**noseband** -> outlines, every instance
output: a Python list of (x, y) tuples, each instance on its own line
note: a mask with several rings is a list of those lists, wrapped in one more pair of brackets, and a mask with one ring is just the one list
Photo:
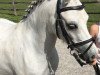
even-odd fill
[[(65, 7), (61, 8), (61, 0), (58, 0), (57, 3), (57, 14), (56, 27), (56, 33), (59, 39), (59, 35), (58, 30), (60, 27), (61, 31), (61, 32), (68, 45), (68, 49), (69, 47), (71, 49), (70, 53), (72, 54), (70, 55), (73, 55), (77, 61), (81, 66), (88, 64), (86, 63), (91, 63), (91, 61), (87, 60), (85, 61), (87, 62), (83, 61), (84, 59), (84, 55), (89, 51), (95, 40), (95, 38), (93, 37), (87, 40), (81, 42), (75, 43), (70, 36), (66, 30), (64, 26), (64, 24), (61, 17), (61, 12), (72, 10), (82, 10), (84, 7), (84, 5), (75, 6)], [(82, 53), (79, 52), (78, 47), (82, 46), (86, 44), (87, 44), (90, 43), (89, 47)]]

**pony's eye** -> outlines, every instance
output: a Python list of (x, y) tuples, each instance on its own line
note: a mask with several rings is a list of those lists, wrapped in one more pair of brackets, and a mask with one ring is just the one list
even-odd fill
[(67, 28), (72, 30), (73, 29), (77, 29), (78, 28), (77, 24), (73, 23), (66, 23), (66, 26), (69, 27)]

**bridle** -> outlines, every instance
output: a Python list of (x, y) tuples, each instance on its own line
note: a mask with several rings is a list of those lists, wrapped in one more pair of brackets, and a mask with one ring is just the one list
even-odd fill
[[(57, 14), (56, 27), (56, 33), (59, 39), (60, 37), (59, 36), (59, 32), (58, 31), (60, 30), (58, 30), (60, 27), (62, 35), (66, 41), (68, 45), (68, 48), (70, 48), (70, 52), (72, 56), (73, 55), (77, 61), (81, 66), (86, 65), (88, 63), (92, 63), (93, 61), (88, 60), (90, 59), (86, 60), (84, 59), (84, 55), (88, 52), (95, 41), (95, 37), (93, 37), (87, 40), (76, 43), (73, 41), (71, 37), (66, 30), (64, 24), (62, 20), (61, 12), (63, 12), (71, 10), (81, 10), (86, 6), (82, 5), (76, 6), (65, 7), (61, 8), (61, 0), (58, 0), (57, 3), (57, 11), (56, 9)], [(78, 47), (82, 46), (86, 44), (87, 44), (90, 43), (89, 47), (82, 53), (79, 52)], [(75, 24), (71, 25), (69, 24), (68, 26), (71, 28), (76, 28), (77, 26)]]

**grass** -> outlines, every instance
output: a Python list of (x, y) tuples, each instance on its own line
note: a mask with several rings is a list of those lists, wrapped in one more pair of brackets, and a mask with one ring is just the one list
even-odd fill
[[(85, 9), (89, 16), (89, 20), (87, 21), (92, 22), (96, 22), (100, 21), (100, 3), (89, 3), (85, 4)], [(89, 1), (95, 1), (93, 0), (88, 0)], [(85, 0), (83, 0), (85, 1), (87, 1)]]
[[(17, 11), (17, 15), (19, 16), (16, 16), (12, 13), (15, 13), (13, 11), (5, 10), (0, 10), (0, 17), (2, 18), (6, 18), (15, 22), (19, 22), (22, 17), (26, 12), (23, 10)], [(25, 4), (17, 4), (15, 5), (17, 9), (26, 9), (29, 4), (27, 3)], [(12, 9), (13, 8), (12, 4), (0, 4), (0, 8)], [(31, 2), (31, 0), (15, 0), (18, 2)], [(1, 1), (0, 2), (11, 2), (11, 0), (3, 0)]]
[[(86, 4), (85, 5), (85, 9), (89, 16), (88, 25), (88, 27), (89, 29), (92, 24), (100, 21), (100, 3), (88, 3)], [(89, 2), (96, 1), (94, 0), (83, 0), (83, 2), (87, 2), (88, 1)]]
[(90, 28), (91, 24), (96, 23), (94, 22), (99, 22), (100, 20), (100, 3), (96, 3), (95, 4), (96, 0), (81, 0), (81, 2), (95, 2), (93, 3), (86, 3), (85, 5), (85, 9), (89, 16), (88, 24), (88, 28)]

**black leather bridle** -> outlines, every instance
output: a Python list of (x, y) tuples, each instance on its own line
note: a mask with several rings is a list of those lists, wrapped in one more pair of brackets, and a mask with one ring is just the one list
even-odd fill
[[(70, 51), (71, 53), (75, 58), (81, 66), (88, 64), (86, 63), (90, 63), (93, 61), (85, 60), (84, 57), (84, 56), (89, 50), (95, 41), (95, 38), (93, 37), (87, 40), (80, 42), (76, 43), (73, 41), (71, 37), (66, 30), (64, 24), (62, 20), (61, 12), (72, 10), (82, 10), (84, 7), (84, 5), (75, 6), (65, 7), (61, 8), (61, 0), (58, 0), (57, 3), (57, 11), (56, 9), (57, 14), (56, 27), (56, 33), (59, 39), (59, 30), (58, 30), (60, 27), (61, 31), (61, 32), (68, 45), (68, 49), (69, 48), (72, 50)], [(90, 43), (89, 47), (82, 53), (79, 52), (78, 47), (82, 46), (88, 43), (89, 43)], [(77, 26), (73, 24), (74, 25), (67, 25), (71, 28), (76, 28)], [(85, 61), (83, 61), (84, 59)], [(72, 52), (73, 51), (75, 52)]]

